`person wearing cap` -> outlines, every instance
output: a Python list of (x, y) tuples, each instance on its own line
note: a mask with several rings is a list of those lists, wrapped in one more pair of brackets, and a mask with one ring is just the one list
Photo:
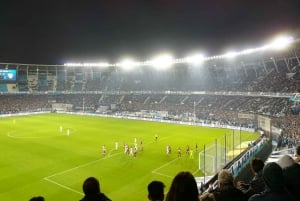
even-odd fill
[(234, 186), (234, 178), (232, 174), (229, 170), (223, 169), (218, 174), (218, 187), (213, 193), (216, 200), (217, 201), (245, 201), (247, 200), (246, 197), (242, 191)]
[(287, 190), (285, 186), (283, 172), (282, 168), (275, 162), (270, 162), (265, 165), (263, 169), (263, 179), (265, 183), (265, 190), (261, 193), (252, 195), (248, 200), (249, 201), (296, 201), (296, 197), (295, 199)]

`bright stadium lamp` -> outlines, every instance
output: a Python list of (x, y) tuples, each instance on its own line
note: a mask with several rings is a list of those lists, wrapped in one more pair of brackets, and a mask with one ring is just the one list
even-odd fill
[(150, 61), (150, 64), (155, 68), (158, 70), (163, 70), (167, 69), (172, 66), (173, 62), (173, 57), (171, 55), (165, 54), (166, 55), (161, 55), (156, 57)]
[(188, 63), (195, 64), (195, 65), (199, 64), (203, 62), (205, 58), (204, 57), (202, 54), (196, 54), (189, 56), (185, 58), (185, 61)]
[(119, 64), (122, 69), (127, 70), (128, 70), (128, 71), (133, 69), (135, 67), (139, 65), (139, 63), (134, 61), (133, 59), (128, 59), (130, 58), (122, 60)]
[(282, 36), (280, 37), (279, 37), (274, 40), (273, 41), (269, 46), (271, 48), (276, 50), (280, 50), (285, 48), (289, 46), (294, 40), (293, 37), (289, 36)]
[(224, 55), (222, 55), (226, 58), (233, 58), (239, 55), (239, 53), (234, 51), (230, 51), (232, 52), (229, 52)]

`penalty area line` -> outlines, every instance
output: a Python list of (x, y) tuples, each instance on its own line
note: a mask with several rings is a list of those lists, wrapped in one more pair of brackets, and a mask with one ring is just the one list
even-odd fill
[(118, 152), (120, 153), (113, 154), (108, 156), (104, 158), (103, 158), (93, 161), (77, 166), (66, 170), (64, 171), (59, 172), (43, 178), (45, 180), (60, 187), (76, 193), (82, 195), (84, 194), (67, 186), (57, 182), (49, 178), (51, 178), (60, 175), (61, 175), (68, 172), (84, 167), (88, 166), (95, 163), (99, 162), (99, 161), (107, 159), (120, 154), (123, 152)]
[(157, 171), (167, 166), (177, 160), (179, 159), (177, 158), (176, 158), (171, 161), (167, 163), (166, 163), (163, 165), (153, 170), (152, 169), (152, 173), (156, 174), (170, 178), (173, 178), (173, 176), (170, 176), (159, 172)]
[(87, 163), (82, 164), (66, 170), (56, 173), (46, 177), (44, 178), (50, 178), (56, 176), (61, 175), (68, 172), (84, 167), (85, 167), (98, 162), (104, 160), (108, 159), (117, 155), (121, 154), (123, 152), (121, 152), (107, 156), (103, 158), (101, 158), (97, 160), (92, 161)]
[(42, 178), (45, 180), (56, 185), (60, 187), (76, 193), (81, 195), (85, 195), (84, 194), (76, 190), (64, 185), (54, 181), (48, 178)]

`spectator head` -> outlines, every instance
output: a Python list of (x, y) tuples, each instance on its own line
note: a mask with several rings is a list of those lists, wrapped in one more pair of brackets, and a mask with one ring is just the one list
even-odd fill
[(257, 158), (253, 158), (250, 162), (250, 165), (252, 172), (257, 173), (263, 170), (264, 164), (264, 163), (261, 159)]
[(45, 201), (44, 197), (40, 196), (35, 196), (37, 197), (33, 197), (28, 201)]
[(263, 169), (263, 179), (267, 188), (268, 188), (272, 191), (277, 191), (284, 188), (284, 180), (282, 168), (276, 163), (274, 162), (270, 162), (265, 165)]
[(295, 163), (294, 159), (290, 156), (288, 155), (284, 155), (280, 157), (277, 163), (278, 163), (279, 166), (283, 169), (284, 169), (291, 166)]
[(234, 178), (232, 174), (229, 170), (223, 169), (218, 173), (218, 186), (220, 187), (227, 184), (233, 185)]
[(165, 186), (163, 182), (159, 181), (153, 181), (148, 184), (148, 199), (154, 201), (163, 201), (164, 199), (164, 188)]
[(216, 200), (213, 193), (205, 192), (207, 193), (203, 193), (199, 198), (200, 201), (216, 201)]
[(189, 172), (186, 172), (182, 171), (184, 172), (179, 172), (174, 178), (171, 184), (171, 186), (166, 196), (166, 201), (198, 201), (198, 197), (199, 195), (196, 181), (193, 175)]
[(99, 182), (96, 178), (92, 177), (90, 177), (86, 179), (83, 184), (83, 191), (85, 195), (91, 195), (100, 193), (100, 186)]

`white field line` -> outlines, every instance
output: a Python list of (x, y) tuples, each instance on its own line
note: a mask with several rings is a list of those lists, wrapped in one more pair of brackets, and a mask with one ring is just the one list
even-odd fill
[(120, 154), (124, 152), (119, 152), (114, 154), (113, 154), (100, 159), (96, 160), (86, 163), (82, 164), (66, 170), (53, 174), (49, 176), (45, 177), (45, 179), (48, 179), (55, 176), (64, 174), (65, 173), (75, 170), (80, 168), (85, 167), (98, 162), (104, 160), (108, 159), (112, 157)]
[(83, 193), (73, 189), (67, 186), (63, 185), (48, 178), (44, 178), (44, 180), (45, 180), (56, 185), (60, 187), (76, 193), (81, 195), (85, 195)]
[(166, 163), (163, 165), (153, 170), (152, 169), (152, 173), (164, 176), (166, 177), (173, 178), (173, 176), (166, 175), (159, 172), (157, 171), (167, 166), (177, 160), (179, 159), (177, 158), (176, 158), (171, 161), (167, 163)]
[[(111, 151), (110, 149), (109, 154), (107, 157), (103, 158), (97, 160), (82, 164), (66, 170), (59, 172), (56, 173), (49, 176), (42, 178), (45, 180), (60, 187), (76, 193), (82, 195), (83, 195), (82, 193), (76, 190), (64, 185), (57, 182), (51, 179), (50, 178), (75, 170), (80, 168), (85, 167), (98, 162), (102, 160), (105, 160), (115, 156), (123, 153), (124, 152), (120, 152), (110, 155)], [(159, 170), (159, 169), (164, 167), (176, 160), (177, 160), (177, 158), (152, 171), (152, 173), (153, 173), (164, 176), (170, 178), (172, 178), (172, 176), (166, 175), (155, 171)], [(160, 138), (159, 142), (160, 141), (165, 140), (168, 138), (166, 137), (164, 138)], [(150, 142), (152, 143), (147, 143), (144, 145), (149, 144), (153, 144), (157, 142)]]

